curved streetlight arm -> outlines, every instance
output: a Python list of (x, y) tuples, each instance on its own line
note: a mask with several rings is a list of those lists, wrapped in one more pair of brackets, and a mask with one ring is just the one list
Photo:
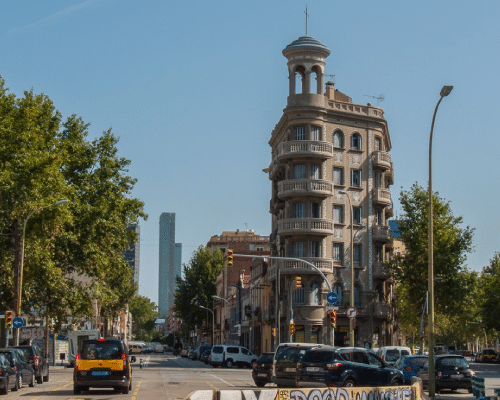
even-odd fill
[(215, 330), (214, 332), (215, 326), (215, 315), (213, 311), (209, 308), (200, 305), (196, 305), (199, 307), (206, 310), (211, 312), (212, 314), (212, 345), (215, 345)]

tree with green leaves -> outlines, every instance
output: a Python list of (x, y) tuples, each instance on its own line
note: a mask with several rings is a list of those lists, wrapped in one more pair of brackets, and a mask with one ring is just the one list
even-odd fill
[(496, 252), (489, 266), (483, 268), (479, 283), (480, 291), (480, 310), (476, 317), (476, 321), (479, 320), (484, 328), (492, 334), (495, 334), (500, 331), (500, 258), (500, 252)]
[(134, 295), (129, 302), (129, 310), (132, 315), (133, 322), (132, 329), (135, 339), (142, 340), (148, 339), (154, 335), (155, 321), (158, 316), (157, 305), (148, 298), (140, 295)]
[[(466, 313), (473, 313), (476, 276), (465, 267), (466, 254), (472, 250), (473, 229), (469, 227), (462, 227), (462, 217), (454, 217), (449, 203), (440, 198), (437, 193), (433, 193), (434, 261), (434, 277), (441, 277), (435, 284), (435, 305), (436, 337), (438, 341), (456, 333), (458, 328), (465, 330), (465, 320), (461, 321)], [(428, 285), (428, 192), (415, 183), (409, 191), (401, 190), (400, 201), (404, 212), (399, 221), (399, 230), (406, 249), (406, 255), (394, 257), (388, 264), (397, 283), (398, 309), (402, 326), (407, 333), (419, 334), (421, 311), (425, 301)]]
[(176, 316), (182, 320), (182, 328), (189, 330), (201, 325), (203, 321), (208, 319), (211, 324), (212, 318), (207, 316), (209, 312), (199, 307), (201, 306), (212, 309), (213, 301), (213, 296), (216, 295), (216, 288), (215, 284), (217, 276), (224, 266), (224, 258), (223, 253), (219, 250), (214, 252), (206, 247), (200, 246), (193, 254), (191, 259), (188, 265), (184, 265), (184, 278), (176, 277), (177, 286), (174, 303), (177, 314)]
[[(12, 309), (14, 305), (14, 265), (18, 265), (20, 252), (24, 248), (24, 263), (22, 284), (22, 311), (54, 318), (61, 325), (70, 314), (74, 319), (94, 316), (94, 301), (102, 305), (102, 313), (107, 316), (124, 307), (135, 291), (129, 266), (122, 253), (135, 238), (135, 233), (126, 229), (129, 224), (147, 216), (143, 210), (144, 204), (130, 195), (136, 180), (127, 175), (130, 161), (118, 156), (117, 139), (109, 129), (91, 142), (87, 138), (89, 125), (73, 114), (63, 124), (61, 115), (46, 95), (26, 91), (21, 99), (8, 92), (4, 81), (0, 76), (0, 239), (0, 308)], [(70, 202), (61, 206), (52, 206), (63, 198)]]

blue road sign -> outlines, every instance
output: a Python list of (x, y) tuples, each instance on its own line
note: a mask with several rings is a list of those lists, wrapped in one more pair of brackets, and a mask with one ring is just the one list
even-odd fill
[(338, 296), (337, 293), (333, 292), (329, 292), (326, 297), (328, 303), (331, 304), (335, 305), (336, 304), (338, 300)]
[(24, 322), (22, 318), (20, 317), (15, 317), (12, 322), (12, 326), (17, 329), (21, 328), (23, 326)]

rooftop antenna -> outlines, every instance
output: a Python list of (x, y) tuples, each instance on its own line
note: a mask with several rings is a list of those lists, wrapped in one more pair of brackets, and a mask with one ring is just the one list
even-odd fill
[(363, 96), (370, 97), (377, 99), (377, 108), (379, 104), (379, 102), (380, 102), (384, 100), (385, 98), (386, 97), (382, 94), (378, 96), (366, 95)]
[(305, 33), (307, 37), (307, 30), (308, 16), (309, 16), (307, 12), (307, 5), (306, 3), (305, 16), (305, 26), (306, 28)]
[(333, 80), (334, 84), (335, 82), (335, 75), (333, 74), (324, 74), (324, 76), (329, 77)]

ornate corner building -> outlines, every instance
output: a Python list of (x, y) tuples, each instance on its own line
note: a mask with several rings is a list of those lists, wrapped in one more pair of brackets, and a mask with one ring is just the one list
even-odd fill
[[(336, 89), (332, 81), (325, 82), (325, 60), (331, 53), (327, 47), (312, 37), (302, 36), (287, 46), (282, 53), (288, 59), (289, 93), (286, 107), (271, 136), (272, 161), (268, 169), (272, 187), (270, 210), (272, 217), (272, 233), (270, 239), (272, 255), (285, 258), (271, 260), (267, 276), (276, 296), (272, 325), (278, 328), (279, 342), (285, 341), (331, 343), (331, 327), (326, 310), (328, 286), (319, 273), (304, 263), (286, 258), (300, 258), (311, 262), (323, 273), (338, 296), (337, 325), (335, 329), (335, 345), (346, 347), (349, 343), (349, 320), (346, 313), (354, 289), (354, 304), (358, 312), (355, 322), (355, 346), (395, 344), (395, 312), (393, 284), (390, 274), (383, 266), (391, 251), (391, 232), (387, 221), (393, 214), (390, 186), (394, 183), (394, 173), (390, 155), (391, 143), (387, 122), (382, 108), (354, 103), (350, 97)], [(290, 336), (289, 325), (292, 317), (296, 331)], [(301, 284), (296, 288), (295, 279), (299, 275)], [(354, 282), (350, 279), (353, 265)]]

